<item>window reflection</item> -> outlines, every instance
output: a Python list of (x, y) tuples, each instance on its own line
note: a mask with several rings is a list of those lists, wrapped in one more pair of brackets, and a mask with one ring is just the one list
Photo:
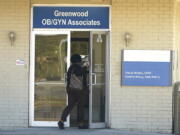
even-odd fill
[(35, 40), (35, 104), (34, 108), (35, 112), (34, 111), (35, 115), (34, 117), (35, 121), (58, 121), (62, 111), (66, 105), (66, 93), (64, 80), (64, 76), (66, 72), (67, 64), (66, 66), (67, 46), (67, 35), (50, 35), (46, 36), (40, 35), (36, 35)]
[(65, 61), (67, 54), (67, 36), (65, 35), (48, 36), (44, 36), (38, 35), (40, 36), (36, 36), (35, 42), (36, 40), (35, 53), (36, 57), (35, 58), (35, 80), (36, 82), (47, 81), (59, 81), (64, 80), (64, 74), (66, 70), (66, 59)]

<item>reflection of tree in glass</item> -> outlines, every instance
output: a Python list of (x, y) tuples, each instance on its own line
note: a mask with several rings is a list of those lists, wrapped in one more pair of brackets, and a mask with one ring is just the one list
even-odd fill
[(35, 57), (36, 55), (35, 64), (36, 64), (35, 69), (35, 73), (36, 81), (55, 81), (59, 80), (64, 76), (61, 76), (60, 71), (62, 67), (65, 72), (65, 67), (64, 58), (63, 60), (63, 64), (64, 65), (60, 64), (60, 60), (59, 53), (61, 53), (62, 57), (61, 59), (65, 57), (67, 52), (66, 51), (67, 47), (66, 44), (62, 45), (61, 48), (61, 52), (59, 52), (59, 47), (60, 41), (67, 37), (64, 35), (58, 35), (54, 36), (36, 36), (36, 38), (35, 43), (36, 41), (35, 48)]
[(58, 120), (59, 116), (66, 105), (66, 94), (65, 87), (64, 85), (54, 84), (53, 85), (48, 84), (35, 86), (36, 87), (35, 96), (35, 120), (46, 121), (52, 121), (56, 119)]
[(74, 41), (72, 42), (71, 43), (71, 53), (74, 54), (87, 55), (88, 53), (88, 46), (89, 42), (87, 41)]

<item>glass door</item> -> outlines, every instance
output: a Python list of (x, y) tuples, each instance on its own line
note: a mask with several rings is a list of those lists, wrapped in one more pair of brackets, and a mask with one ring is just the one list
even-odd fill
[(91, 65), (90, 70), (90, 98), (89, 103), (90, 101), (89, 107), (90, 105), (89, 112), (89, 122), (90, 128), (105, 128), (106, 124), (106, 100), (106, 83), (105, 85), (106, 79), (106, 55), (107, 42), (108, 44), (107, 38), (108, 34), (105, 32), (91, 32), (91, 42), (90, 61)]
[[(31, 60), (32, 58), (31, 65), (31, 88), (32, 94), (31, 92), (32, 103), (31, 107), (32, 111), (31, 120), (31, 126), (57, 126), (57, 122), (60, 118), (61, 114), (63, 110), (67, 104), (66, 85), (65, 83), (67, 70), (70, 64), (70, 32), (33, 32), (33, 43), (31, 49), (32, 54)], [(69, 126), (69, 117), (65, 125), (65, 126)]]

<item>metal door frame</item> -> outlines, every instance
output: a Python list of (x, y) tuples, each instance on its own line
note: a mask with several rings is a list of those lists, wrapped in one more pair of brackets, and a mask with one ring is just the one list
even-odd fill
[[(110, 36), (109, 32), (105, 31), (101, 30), (103, 31), (90, 31), (90, 72), (89, 79), (90, 83), (89, 88), (90, 88), (89, 101), (89, 127), (92, 128), (104, 128), (108, 127), (110, 123), (109, 122), (109, 104), (110, 98), (109, 100), (110, 94), (110, 82), (109, 84), (110, 75), (109, 77), (110, 72), (110, 60), (109, 62), (110, 56), (109, 58), (110, 54), (109, 52), (110, 46), (109, 48), (110, 40)], [(91, 63), (93, 63), (93, 34), (105, 34), (106, 36), (105, 54), (105, 122), (101, 122), (95, 123), (92, 122), (92, 99), (93, 81), (92, 74), (93, 74), (92, 70), (93, 68)], [(107, 64), (108, 62), (109, 64)]]
[[(29, 81), (30, 93), (30, 100), (29, 107), (30, 105), (29, 120), (29, 124), (30, 126), (47, 127), (51, 126), (52, 127), (57, 127), (57, 123), (56, 121), (46, 122), (38, 121), (34, 121), (34, 96), (35, 90), (34, 86), (35, 82), (34, 83), (35, 67), (35, 37), (37, 34), (42, 35), (67, 35), (67, 70), (70, 65), (70, 57), (71, 53), (70, 48), (70, 31), (53, 31), (47, 30), (45, 31), (32, 31), (31, 39), (30, 54), (30, 77)], [(67, 122), (65, 122), (65, 126), (68, 127), (69, 127), (70, 123), (69, 122), (69, 116), (67, 119)], [(68, 103), (68, 100), (67, 101)]]

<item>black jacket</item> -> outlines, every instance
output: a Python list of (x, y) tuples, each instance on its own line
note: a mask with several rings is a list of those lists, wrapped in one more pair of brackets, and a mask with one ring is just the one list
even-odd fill
[(77, 76), (83, 76), (83, 89), (87, 89), (88, 87), (87, 77), (88, 75), (87, 67), (82, 67), (81, 65), (77, 64), (72, 64), (69, 68), (67, 74), (67, 88), (70, 84), (70, 78), (72, 73), (73, 73)]

